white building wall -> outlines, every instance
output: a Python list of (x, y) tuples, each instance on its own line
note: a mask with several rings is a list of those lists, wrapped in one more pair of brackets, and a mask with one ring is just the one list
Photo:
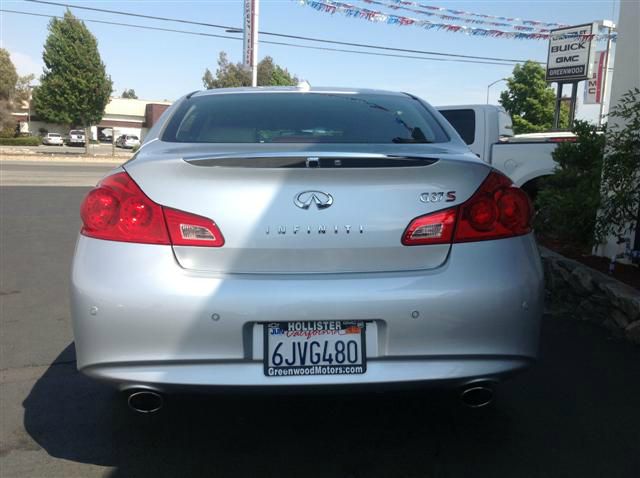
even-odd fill
[(31, 121), (29, 124), (29, 131), (32, 135), (41, 136), (42, 134), (40, 130), (43, 129), (48, 133), (56, 133), (60, 134), (64, 136), (68, 135), (69, 131), (68, 125), (63, 125), (51, 123), (47, 123), (42, 121)]

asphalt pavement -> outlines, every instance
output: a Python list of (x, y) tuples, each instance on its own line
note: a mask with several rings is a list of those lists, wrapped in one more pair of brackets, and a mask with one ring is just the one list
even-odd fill
[(0, 161), (0, 186), (42, 186), (65, 187), (94, 186), (103, 175), (110, 170), (116, 168), (119, 164), (102, 162), (97, 160), (89, 162), (74, 163), (55, 161), (42, 162), (26, 161)]
[[(613, 339), (605, 331), (589, 324), (546, 315), (543, 322), (541, 360), (531, 370), (498, 386), (496, 403), (490, 408), (474, 410), (462, 407), (450, 392), (427, 390), (405, 393), (302, 396), (171, 396), (161, 414), (148, 417), (133, 415), (114, 391), (77, 373), (67, 297), (69, 265), (80, 223), (78, 205), (91, 184), (114, 165), (42, 165), (43, 169), (1, 163), (0, 175), (12, 171), (12, 179), (0, 187), (0, 477), (127, 477), (150, 476), (195, 477), (329, 477), (333, 478), (474, 477), (635, 477), (640, 476), (640, 347)], [(58, 179), (65, 185), (72, 176), (81, 187), (55, 187)], [(36, 176), (41, 183), (31, 187), (25, 178)]]

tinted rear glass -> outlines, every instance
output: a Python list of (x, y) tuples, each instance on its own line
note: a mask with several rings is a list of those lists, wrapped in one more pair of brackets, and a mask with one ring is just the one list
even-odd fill
[(71, 130), (70, 133), (71, 134), (81, 135), (84, 134), (84, 131), (80, 130)]
[(184, 101), (170, 120), (162, 139), (171, 142), (224, 143), (416, 143), (445, 142), (449, 140), (437, 121), (419, 101), (408, 96), (361, 94), (296, 93), (242, 93), (211, 95), (191, 98)]
[(475, 122), (475, 112), (471, 109), (464, 109), (462, 110), (441, 110), (440, 112), (449, 122), (462, 138), (467, 145), (474, 143), (475, 139), (475, 131), (476, 127)]

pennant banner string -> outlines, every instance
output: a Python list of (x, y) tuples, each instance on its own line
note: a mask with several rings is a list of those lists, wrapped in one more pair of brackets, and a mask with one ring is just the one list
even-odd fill
[[(541, 27), (552, 26), (562, 27), (566, 25), (525, 20), (514, 18), (501, 17), (493, 19), (491, 18), (479, 18), (474, 14), (457, 10), (444, 9), (439, 7), (435, 7), (415, 2), (399, 0), (389, 0), (385, 1), (375, 0), (359, 0), (365, 3), (382, 6), (395, 10), (402, 10), (448, 21), (454, 21), (472, 24), (479, 24), (488, 25), (493, 27), (498, 26), (510, 27), (517, 31), (530, 31), (549, 32), (550, 29)], [(513, 23), (523, 23), (521, 26)], [(468, 17), (473, 15), (473, 19)], [(495, 21), (499, 19), (503, 21)]]
[[(359, 7), (351, 4), (332, 0), (296, 0), (299, 4), (313, 8), (317, 11), (332, 14), (339, 13), (348, 17), (362, 19), (367, 21), (399, 26), (414, 26), (426, 30), (431, 30), (462, 33), (472, 36), (513, 39), (528, 40), (548, 40), (553, 34), (548, 31), (538, 31), (532, 32), (505, 30), (493, 28), (492, 29), (460, 25), (412, 18)], [(605, 34), (599, 35), (555, 34), (553, 38), (574, 38), (578, 37), (582, 40), (586, 41), (594, 39), (603, 41), (609, 37)], [(616, 39), (616, 35), (611, 35), (612, 41)]]
[[(418, 2), (405, 0), (388, 0), (388, 2), (398, 5), (417, 7), (436, 12), (441, 12), (447, 14), (451, 14), (459, 16), (469, 16), (479, 18), (503, 21), (509, 23), (495, 26), (506, 26), (515, 23), (540, 27), (553, 27), (557, 28), (569, 26), (571, 25), (552, 22), (545, 22), (534, 20), (527, 20), (514, 17), (508, 17), (474, 13), (462, 10), (452, 9), (430, 5)], [(368, 0), (362, 0), (368, 3)]]

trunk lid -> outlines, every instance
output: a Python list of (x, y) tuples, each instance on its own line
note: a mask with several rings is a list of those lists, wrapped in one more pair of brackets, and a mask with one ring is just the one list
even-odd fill
[[(437, 147), (423, 147), (417, 156), (411, 148), (393, 146), (387, 151), (368, 152), (371, 147), (356, 148), (352, 144), (349, 151), (327, 149), (302, 151), (278, 144), (278, 149), (261, 148), (258, 153), (254, 150), (227, 152), (199, 147), (162, 147), (160, 142), (144, 146), (137, 159), (125, 165), (126, 170), (151, 199), (162, 205), (209, 217), (218, 223), (226, 244), (219, 248), (173, 246), (179, 265), (187, 269), (223, 273), (330, 273), (422, 270), (436, 268), (445, 262), (450, 250), (450, 245), (408, 246), (401, 245), (402, 234), (413, 218), (459, 204), (472, 195), (488, 173), (488, 167), (462, 154), (452, 155)], [(424, 202), (419, 199), (424, 194), (443, 193), (441, 200)], [(453, 191), (456, 199), (447, 203), (447, 193)]]

